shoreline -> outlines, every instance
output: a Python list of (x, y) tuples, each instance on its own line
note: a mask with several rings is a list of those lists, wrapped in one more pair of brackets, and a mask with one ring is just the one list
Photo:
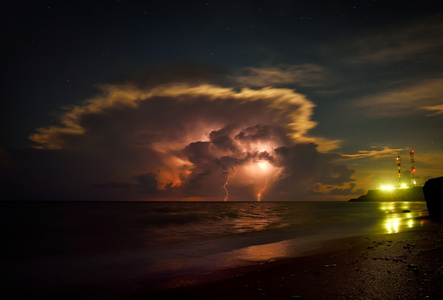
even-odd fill
[(427, 224), (401, 232), (389, 234), (368, 234), (324, 242), (321, 248), (301, 256), (230, 269), (220, 270), (210, 273), (185, 276), (155, 285), (151, 283), (140, 283), (134, 288), (135, 294), (129, 299), (256, 299), (353, 299), (357, 298), (372, 299), (398, 299), (443, 298), (443, 291), (438, 287), (443, 280), (443, 223), (422, 217)]
[[(443, 263), (438, 259), (443, 256), (443, 251), (440, 247), (443, 243), (443, 224), (430, 219), (427, 211), (415, 204), (411, 206), (385, 205), (349, 205), (344, 216), (328, 213), (326, 217), (333, 216), (326, 224), (342, 224), (338, 226), (325, 226), (320, 238), (313, 231), (305, 232), (300, 230), (277, 236), (278, 231), (252, 237), (264, 244), (249, 246), (239, 251), (224, 247), (215, 258), (202, 247), (188, 255), (186, 251), (180, 253), (181, 265), (159, 277), (153, 270), (151, 262), (159, 258), (155, 251), (150, 255), (141, 251), (129, 252), (119, 251), (132, 248), (113, 248), (119, 245), (116, 241), (142, 241), (121, 239), (121, 232), (101, 241), (111, 243), (110, 259), (106, 257), (105, 247), (99, 247), (92, 253), (89, 244), (86, 252), (67, 252), (69, 243), (73, 245), (96, 236), (96, 232), (104, 232), (132, 223), (118, 222), (114, 227), (114, 218), (106, 219), (105, 226), (94, 227), (94, 235), (83, 234), (83, 224), (64, 227), (53, 226), (60, 224), (59, 219), (77, 210), (61, 210), (57, 220), (39, 225), (16, 222), (18, 216), (28, 215), (28, 220), (33, 220), (51, 210), (45, 208), (38, 210), (12, 210), (4, 212), (3, 223), (11, 225), (9, 245), (5, 249), (0, 275), (5, 286), (0, 294), (7, 299), (37, 299), (41, 297), (48, 299), (181, 299), (265, 299), (339, 299), (354, 298), (375, 299), (386, 298), (405, 299), (437, 296), (443, 299), (443, 293), (433, 289), (431, 283), (438, 287), (443, 278)], [(83, 240), (74, 235), (69, 235), (65, 238), (56, 238), (58, 233), (69, 233), (74, 229)], [(188, 259), (197, 266), (189, 269), (184, 268)], [(304, 242), (315, 242), (306, 248)], [(21, 245), (30, 245), (25, 250)], [(333, 206), (333, 212), (340, 212)], [(199, 268), (200, 264), (208, 267)], [(85, 220), (96, 220), (89, 217)]]

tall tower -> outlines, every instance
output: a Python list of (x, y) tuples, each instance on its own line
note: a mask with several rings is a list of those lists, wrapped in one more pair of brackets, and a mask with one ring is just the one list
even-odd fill
[(416, 151), (412, 150), (410, 152), (411, 173), (411, 187), (417, 186), (416, 185), (415, 174), (416, 170), (415, 167), (415, 163), (414, 156), (415, 152)]
[(402, 182), (401, 167), (401, 157), (399, 156), (398, 155), (396, 161), (397, 161), (398, 177), (398, 185), (400, 188), (402, 184), (401, 180)]

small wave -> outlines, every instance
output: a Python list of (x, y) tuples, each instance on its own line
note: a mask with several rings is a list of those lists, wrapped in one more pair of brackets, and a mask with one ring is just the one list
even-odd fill
[(157, 215), (150, 215), (139, 218), (137, 223), (139, 227), (144, 227), (164, 225), (183, 225), (192, 223), (196, 223), (205, 218), (198, 214), (181, 215), (179, 214), (159, 214)]

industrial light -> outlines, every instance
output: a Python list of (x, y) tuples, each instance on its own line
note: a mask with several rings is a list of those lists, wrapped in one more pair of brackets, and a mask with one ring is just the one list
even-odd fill
[(388, 185), (386, 186), (381, 186), (380, 189), (383, 190), (388, 190), (386, 191), (394, 190), (394, 187), (392, 185)]

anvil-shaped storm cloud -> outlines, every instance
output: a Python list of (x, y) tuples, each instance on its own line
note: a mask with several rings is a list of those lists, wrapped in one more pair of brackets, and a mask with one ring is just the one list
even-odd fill
[(312, 120), (314, 104), (304, 96), (289, 89), (266, 88), (258, 90), (247, 89), (237, 90), (209, 85), (197, 85), (169, 84), (146, 89), (127, 84), (101, 86), (101, 94), (78, 105), (66, 109), (60, 116), (60, 125), (37, 129), (29, 138), (36, 143), (36, 148), (11, 154), (11, 167), (16, 174), (5, 179), (11, 195), (21, 198), (48, 199), (121, 200), (197, 199), (210, 200), (308, 200), (320, 194), (348, 190), (354, 186), (351, 177), (354, 171), (339, 163), (340, 155), (323, 152), (332, 142), (321, 138), (310, 137), (308, 133), (317, 124)]

